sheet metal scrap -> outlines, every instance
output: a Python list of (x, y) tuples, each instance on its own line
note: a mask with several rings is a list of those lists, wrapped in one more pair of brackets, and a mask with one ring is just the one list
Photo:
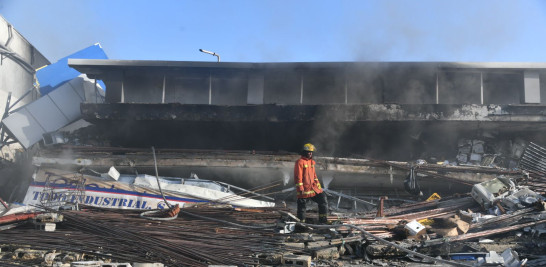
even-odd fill
[[(404, 225), (412, 220), (426, 220), (431, 222), (427, 229), (427, 239), (410, 245), (415, 251), (425, 251), (433, 256), (447, 256), (446, 252), (442, 252), (441, 249), (427, 249), (433, 247), (451, 246), (464, 241), (476, 241), (482, 237), (501, 238), (505, 234), (528, 227), (546, 223), (546, 219), (541, 216), (543, 210), (540, 205), (513, 210), (501, 215), (477, 222), (472, 222), (472, 216), (466, 215), (483, 211), (481, 206), (471, 197), (467, 196), (445, 198), (438, 200), (407, 204), (387, 209), (381, 218), (376, 218), (374, 213), (370, 212), (357, 216), (342, 218), (329, 218), (340, 222), (358, 226), (379, 238), (386, 238), (392, 241), (407, 243), (412, 237), (402, 231)], [(368, 256), (390, 258), (397, 256), (405, 255), (406, 253), (379, 242), (373, 238), (366, 237), (366, 243)], [(441, 231), (434, 231), (434, 228), (451, 227), (458, 230), (446, 237)], [(450, 222), (450, 225), (439, 225), (443, 222)], [(348, 232), (355, 233), (359, 231), (353, 229)], [(391, 250), (380, 249), (385, 247)]]
[(546, 148), (542, 147), (537, 144), (530, 142), (527, 146), (520, 160), (518, 167), (529, 172), (529, 185), (532, 190), (542, 193), (546, 193)]

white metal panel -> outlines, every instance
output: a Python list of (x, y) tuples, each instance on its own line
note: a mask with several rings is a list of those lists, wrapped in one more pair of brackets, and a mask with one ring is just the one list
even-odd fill
[(45, 131), (38, 122), (32, 116), (24, 107), (17, 112), (12, 114), (7, 118), (2, 121), (8, 129), (16, 138), (23, 147), (27, 148), (42, 139), (42, 136)]
[(541, 103), (540, 94), (540, 82), (539, 73), (535, 71), (525, 71), (524, 74), (524, 103)]
[[(63, 114), (67, 121), (63, 125), (63, 126), (78, 119), (81, 115), (80, 107), (80, 103), (84, 101), (83, 97), (76, 93), (75, 89), (69, 84), (65, 82), (65, 84), (53, 91), (43, 98), (48, 97), (55, 103), (59, 111)], [(81, 89), (82, 87), (81, 82), (77, 87)]]
[[(84, 80), (82, 76), (85, 76), (86, 78), (85, 74), (82, 74), (68, 82), (66, 85), (70, 85), (74, 91), (78, 94), (81, 99), (81, 101), (84, 101), (85, 99), (85, 94), (84, 89), (82, 85), (84, 82)], [(88, 79), (87, 80), (88, 82), (92, 82)]]
[(40, 124), (45, 131), (46, 132), (51, 132), (55, 131), (69, 122), (65, 116), (61, 112), (54, 102), (47, 95), (31, 103), (25, 107)]
[(85, 101), (85, 95), (89, 93), (84, 90), (94, 90), (94, 81), (89, 79), (84, 75), (73, 79), (41, 98), (21, 108), (2, 121), (8, 129), (21, 144), (23, 147), (28, 148), (42, 139), (44, 133), (54, 132), (67, 125), (77, 120), (81, 117), (80, 103)]

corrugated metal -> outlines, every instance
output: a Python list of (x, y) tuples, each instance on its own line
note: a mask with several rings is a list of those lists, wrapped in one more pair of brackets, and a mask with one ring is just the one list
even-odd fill
[(531, 180), (530, 185), (532, 189), (538, 192), (546, 193), (546, 149), (532, 142), (530, 142), (526, 148), (519, 165), (521, 169), (528, 171)]

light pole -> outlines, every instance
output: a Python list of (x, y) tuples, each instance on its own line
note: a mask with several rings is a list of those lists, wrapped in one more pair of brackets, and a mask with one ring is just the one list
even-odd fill
[(206, 53), (217, 57), (217, 62), (220, 62), (220, 56), (217, 54), (213, 52), (202, 49), (199, 49), (200, 52)]

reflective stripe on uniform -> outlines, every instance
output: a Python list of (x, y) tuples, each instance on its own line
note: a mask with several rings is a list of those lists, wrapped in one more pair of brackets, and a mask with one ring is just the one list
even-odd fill
[(296, 186), (300, 186), (304, 184), (302, 183), (297, 183)]
[(298, 192), (299, 195), (306, 195), (313, 194), (316, 192), (314, 191), (306, 191), (304, 192)]

